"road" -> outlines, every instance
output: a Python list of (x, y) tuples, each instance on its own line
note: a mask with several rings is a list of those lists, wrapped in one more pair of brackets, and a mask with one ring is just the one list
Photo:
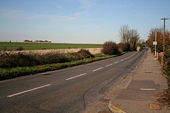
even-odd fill
[(139, 61), (144, 57), (145, 49), (141, 52), (130, 52), (121, 56), (108, 59), (87, 64), (77, 66), (60, 70), (37, 74), (23, 77), (19, 77), (14, 79), (2, 81), (0, 83), (0, 113), (78, 113), (82, 111), (85, 107), (85, 102), (84, 97), (89, 90), (99, 85), (108, 80), (111, 80), (111, 82), (114, 82), (124, 75), (136, 66)]

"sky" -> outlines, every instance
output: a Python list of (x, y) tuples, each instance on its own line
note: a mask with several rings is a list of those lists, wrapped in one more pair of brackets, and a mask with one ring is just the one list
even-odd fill
[[(141, 39), (146, 40), (149, 32), (151, 28), (159, 27), (159, 28), (163, 26), (163, 22), (159, 18), (166, 17), (170, 17), (170, 0), (0, 0), (0, 41), (13, 41), (36, 40), (49, 40), (55, 43), (90, 43), (101, 44), (108, 41), (120, 42), (120, 28), (124, 25), (128, 25), (131, 29), (135, 29), (139, 32)], [(170, 20), (166, 22), (166, 28), (170, 30)]]

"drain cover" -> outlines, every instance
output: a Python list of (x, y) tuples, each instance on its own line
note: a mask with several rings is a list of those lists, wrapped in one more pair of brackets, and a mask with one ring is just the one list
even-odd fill
[(149, 108), (152, 110), (160, 110), (161, 108), (159, 104), (149, 104)]
[(151, 73), (153, 72), (145, 71), (147, 72), (143, 72), (146, 73)]

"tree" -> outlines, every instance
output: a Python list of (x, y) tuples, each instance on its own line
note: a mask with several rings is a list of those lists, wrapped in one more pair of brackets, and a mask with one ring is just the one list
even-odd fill
[(120, 30), (121, 42), (124, 43), (128, 43), (130, 41), (129, 34), (129, 29), (128, 25), (123, 25), (125, 26), (122, 26)]
[(130, 50), (136, 50), (137, 44), (139, 40), (140, 36), (139, 38), (139, 34), (137, 30), (133, 29), (128, 29), (130, 28), (126, 25), (122, 26), (122, 28), (120, 30), (121, 42), (125, 44), (125, 46), (129, 46), (130, 44), (130, 48), (129, 47), (125, 47), (125, 48), (129, 48)]
[(155, 41), (155, 33), (157, 33), (157, 50), (158, 52), (162, 52), (163, 50), (163, 45), (162, 47), (163, 43), (163, 32), (161, 28), (155, 28), (150, 30), (147, 42), (147, 45), (152, 49), (150, 50), (155, 51), (154, 44), (153, 46), (153, 41)]

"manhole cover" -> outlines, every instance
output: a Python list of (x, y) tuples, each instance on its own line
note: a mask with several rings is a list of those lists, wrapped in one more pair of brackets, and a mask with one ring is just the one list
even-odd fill
[(160, 110), (161, 108), (159, 104), (149, 104), (149, 108), (152, 110)]
[(153, 73), (148, 71), (146, 72), (143, 73)]

